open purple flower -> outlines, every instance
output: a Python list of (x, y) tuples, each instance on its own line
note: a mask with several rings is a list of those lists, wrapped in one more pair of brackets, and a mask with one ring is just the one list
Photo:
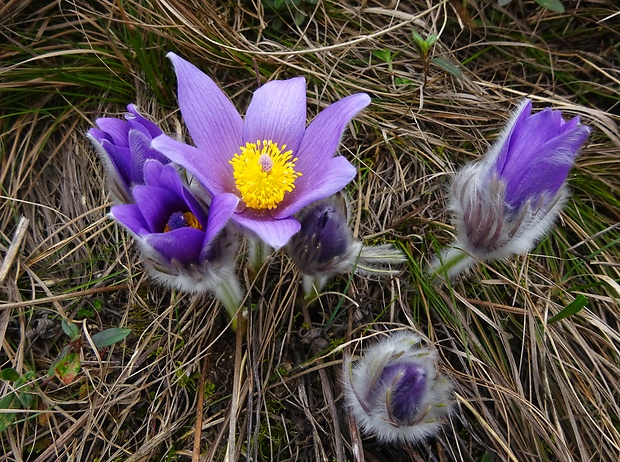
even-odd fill
[(133, 187), (134, 203), (112, 206), (111, 216), (131, 232), (138, 244), (148, 270), (158, 281), (191, 293), (212, 291), (225, 306), (231, 315), (235, 313), (241, 300), (241, 292), (234, 271), (238, 240), (233, 229), (226, 227), (232, 211), (233, 200), (227, 196), (218, 196), (211, 201), (208, 211), (197, 201), (183, 185), (173, 165), (164, 165), (154, 160), (147, 160), (144, 165), (144, 184)]
[(242, 227), (251, 231), (272, 247), (282, 247), (300, 228), (300, 223), (291, 216), (305, 206), (340, 191), (356, 174), (356, 170), (343, 156), (334, 157), (345, 127), (354, 115), (369, 104), (370, 98), (365, 94), (351, 95), (327, 107), (306, 127), (306, 106), (305, 79), (301, 77), (267, 83), (255, 91), (244, 120), (228, 98), (210, 78), (193, 65), (172, 53), (168, 53), (177, 74), (179, 106), (195, 147), (177, 141), (164, 135), (155, 139), (152, 145), (173, 161), (184, 167), (202, 183), (213, 197), (230, 196), (236, 199), (232, 220)]
[(147, 159), (154, 159), (164, 164), (169, 163), (168, 159), (151, 146), (152, 139), (162, 134), (157, 125), (140, 115), (132, 103), (127, 106), (128, 113), (124, 116), (126, 120), (116, 118), (100, 118), (96, 120), (97, 128), (90, 129), (87, 135), (105, 165), (108, 182), (115, 200), (122, 203), (132, 203), (131, 186), (144, 183), (143, 165)]
[(566, 180), (581, 147), (589, 136), (590, 128), (580, 124), (579, 116), (565, 122), (560, 111), (554, 111), (548, 108), (531, 116), (532, 102), (526, 98), (521, 103), (496, 142), (481, 161), (469, 164), (456, 174), (450, 189), (449, 208), (454, 214), (458, 240), (431, 263), (431, 270), (436, 274), (446, 274), (452, 278), (474, 264), (476, 260), (484, 261), (506, 258), (514, 254), (525, 254), (543, 237), (552, 225), (564, 204), (568, 195)]
[(436, 433), (444, 420), (451, 413), (451, 399), (452, 383), (438, 371), (438, 360), (436, 351), (424, 345), (419, 335), (413, 332), (398, 332), (366, 349), (362, 357), (354, 363), (346, 359), (343, 366), (343, 381), (345, 401), (357, 423), (365, 433), (376, 436), (380, 442), (404, 442), (413, 443)]

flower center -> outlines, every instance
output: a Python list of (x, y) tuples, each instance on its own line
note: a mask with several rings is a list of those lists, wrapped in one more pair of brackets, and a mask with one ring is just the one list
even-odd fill
[(199, 230), (204, 231), (203, 227), (195, 216), (192, 212), (174, 212), (170, 217), (164, 229), (164, 232), (169, 232), (181, 228), (187, 227), (191, 227)]
[(285, 151), (286, 145), (279, 146), (270, 140), (259, 140), (255, 143), (246, 143), (245, 147), (240, 147), (241, 154), (236, 153), (229, 162), (233, 167), (233, 174), (237, 188), (246, 206), (255, 209), (274, 209), (284, 198), (285, 193), (290, 192), (294, 189), (295, 180), (303, 174), (294, 170), (296, 158), (292, 158), (292, 150)]

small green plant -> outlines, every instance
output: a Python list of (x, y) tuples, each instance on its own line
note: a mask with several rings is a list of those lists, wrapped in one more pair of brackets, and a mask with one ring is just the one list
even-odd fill
[(438, 40), (438, 36), (435, 34), (430, 34), (425, 40), (415, 29), (412, 33), (413, 42), (418, 49), (421, 55), (423, 68), (424, 80), (424, 85), (426, 85), (431, 62), (443, 70), (458, 78), (462, 77), (462, 72), (458, 65), (449, 59), (442, 57), (431, 57), (434, 46)]
[[(267, 8), (280, 15), (287, 13), (291, 14), (296, 25), (301, 26), (306, 20), (308, 16), (308, 11), (316, 6), (319, 0), (262, 0), (263, 5)], [(281, 22), (274, 23), (274, 28), (278, 29), (282, 26)]]
[[(82, 333), (76, 324), (64, 319), (61, 322), (62, 329), (69, 338), (69, 342), (61, 351), (57, 359), (53, 362), (48, 371), (48, 378), (55, 376), (59, 378), (63, 384), (67, 385), (73, 383), (81, 368), (80, 354), (85, 343)], [(98, 349), (106, 348), (125, 339), (132, 330), (124, 328), (109, 328), (90, 336), (94, 345)]]
[[(5, 381), (13, 384), (12, 386), (13, 390), (3, 396), (0, 400), (0, 410), (10, 410), (29, 409), (33, 406), (36, 396), (30, 384), (35, 377), (34, 371), (29, 371), (22, 375), (12, 368), (5, 368), (0, 371), (0, 378)], [(0, 434), (13, 423), (16, 416), (16, 412), (0, 412)]]
[[(535, 0), (536, 3), (545, 8), (552, 11), (559, 13), (564, 13), (565, 9), (562, 3), (558, 0)], [(498, 3), (501, 6), (505, 6), (509, 4), (512, 0), (499, 0)]]

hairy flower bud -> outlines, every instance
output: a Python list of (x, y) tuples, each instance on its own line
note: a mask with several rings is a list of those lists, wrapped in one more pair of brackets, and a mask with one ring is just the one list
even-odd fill
[(360, 428), (367, 434), (375, 436), (380, 442), (407, 442), (412, 443), (435, 434), (451, 411), (451, 400), (452, 384), (438, 369), (436, 352), (423, 344), (419, 335), (413, 332), (397, 332), (366, 349), (361, 359), (354, 362), (344, 361), (343, 380), (345, 401)]
[(467, 165), (454, 176), (449, 195), (449, 208), (454, 214), (458, 239), (431, 263), (431, 272), (437, 276), (454, 277), (474, 264), (476, 260), (487, 261), (506, 258), (516, 254), (526, 254), (548, 232), (564, 204), (568, 195), (566, 179), (580, 148), (590, 133), (589, 127), (580, 124), (578, 116), (565, 122), (560, 111), (554, 111), (548, 108), (531, 116), (531, 101), (526, 99), (521, 103), (494, 145), (480, 161)]
[(353, 238), (349, 227), (346, 198), (339, 194), (322, 201), (317, 202), (305, 208), (298, 216), (301, 226), (300, 231), (293, 236), (286, 247), (286, 251), (304, 277), (304, 289), (307, 296), (314, 289), (320, 291), (332, 275), (352, 270), (372, 273), (397, 274), (398, 272), (384, 267), (391, 264), (399, 264), (405, 261), (405, 256), (391, 245), (383, 245), (374, 247), (366, 246)]
[(125, 120), (117, 118), (100, 118), (96, 120), (97, 127), (90, 129), (87, 135), (103, 162), (106, 169), (107, 180), (114, 200), (119, 203), (128, 203), (132, 202), (131, 188), (135, 185), (144, 183), (144, 164), (147, 159), (154, 159), (165, 165), (169, 160), (151, 146), (151, 141), (162, 133), (159, 127), (139, 114), (134, 105), (130, 103), (127, 107), (128, 112), (125, 116)]

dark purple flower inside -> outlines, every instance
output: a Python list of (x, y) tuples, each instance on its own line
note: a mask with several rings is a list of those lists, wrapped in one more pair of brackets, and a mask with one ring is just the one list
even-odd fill
[(345, 253), (349, 242), (349, 232), (346, 221), (338, 209), (329, 203), (323, 203), (313, 208), (302, 220), (301, 225), (300, 237), (316, 244), (317, 252), (315, 259), (318, 263), (324, 263)]
[(324, 201), (310, 207), (301, 215), (301, 230), (293, 236), (287, 247), (288, 253), (301, 271), (306, 274), (311, 275), (319, 273), (326, 270), (325, 266), (331, 262), (340, 258), (344, 258), (347, 254), (351, 238), (346, 219), (338, 208), (328, 201)]
[(401, 425), (411, 425), (416, 422), (420, 409), (420, 404), (424, 399), (427, 383), (427, 374), (423, 367), (410, 362), (398, 362), (389, 365), (384, 368), (381, 377), (381, 390), (385, 385), (390, 390), (386, 396), (388, 413), (395, 423)]
[(189, 227), (203, 231), (204, 229), (203, 227), (196, 217), (192, 212), (175, 212), (171, 214), (171, 215), (164, 229), (164, 232), (168, 232), (185, 227)]

